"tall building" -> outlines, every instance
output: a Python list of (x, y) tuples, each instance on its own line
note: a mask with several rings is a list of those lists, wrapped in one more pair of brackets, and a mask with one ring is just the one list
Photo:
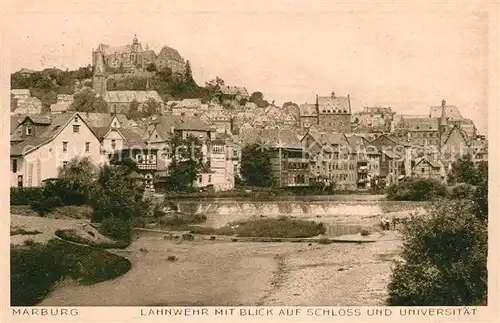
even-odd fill
[(153, 63), (160, 69), (167, 67), (171, 69), (173, 73), (183, 74), (185, 71), (185, 62), (176, 49), (164, 46), (158, 55), (148, 47), (144, 50), (136, 35), (135, 34), (132, 43), (120, 46), (112, 46), (105, 44), (99, 44), (96, 49), (92, 51), (92, 60), (93, 66), (97, 65), (99, 59), (102, 59), (107, 72), (124, 73), (131, 73), (145, 70), (149, 65)]
[(316, 96), (316, 101), (314, 105), (305, 103), (299, 107), (300, 124), (302, 129), (306, 129), (314, 125), (320, 130), (338, 132), (343, 133), (347, 133), (351, 132), (351, 107), (350, 96), (337, 96), (333, 90), (330, 96)]

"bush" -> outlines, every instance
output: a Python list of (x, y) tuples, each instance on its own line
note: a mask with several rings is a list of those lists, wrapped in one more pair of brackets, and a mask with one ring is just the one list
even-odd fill
[(447, 193), (445, 185), (440, 182), (436, 180), (430, 179), (413, 179), (413, 180), (391, 185), (387, 190), (387, 198), (390, 200), (400, 200), (423, 201), (427, 201), (434, 200), (441, 197), (446, 197)]
[(470, 201), (464, 200), (455, 200), (432, 204), (426, 216), (412, 217), (402, 230), (403, 239), (402, 262), (397, 262), (393, 269), (388, 287), (389, 295), (388, 304), (398, 306), (469, 306), (482, 305), (487, 294), (487, 269), (486, 265), (488, 249), (487, 242), (487, 223), (479, 219), (473, 214)]
[(100, 242), (96, 242), (81, 236), (75, 233), (74, 229), (69, 229), (67, 230), (56, 230), (55, 235), (60, 238), (66, 240), (73, 242), (87, 245), (93, 247), (104, 249), (122, 249), (127, 248), (130, 244), (129, 242), (125, 241)]
[(37, 201), (36, 201), (31, 204), (31, 208), (35, 211), (41, 216), (43, 216), (48, 213), (52, 211), (55, 207), (60, 206), (62, 205), (62, 201), (60, 197), (58, 196), (45, 196), (45, 192), (44, 191), (44, 196)]
[(113, 239), (123, 241), (131, 241), (132, 235), (132, 228), (130, 222), (127, 220), (123, 220), (116, 217), (109, 217), (102, 220), (101, 225), (98, 230), (103, 234)]
[(42, 196), (43, 189), (38, 187), (34, 188), (28, 188), (10, 187), (10, 205), (30, 205), (37, 201), (41, 200)]
[(196, 224), (205, 222), (207, 218), (205, 215), (201, 214), (190, 214), (176, 213), (178, 214), (169, 215), (163, 216), (165, 217), (160, 218), (159, 223), (163, 226), (167, 226), (172, 225), (172, 226), (188, 224)]
[(97, 249), (73, 245), (57, 240), (50, 240), (47, 245), (33, 244), (28, 247), (15, 247), (11, 249), (11, 306), (30, 306), (35, 305), (53, 289), (55, 283), (59, 280), (68, 277), (78, 280), (85, 284), (92, 284), (115, 278), (127, 272), (131, 267), (130, 262), (125, 258)]
[(471, 184), (460, 183), (452, 188), (451, 191), (450, 197), (453, 199), (470, 199), (472, 196), (474, 192), (474, 188)]
[(232, 228), (228, 226), (225, 226), (220, 228), (216, 228), (197, 226), (190, 226), (189, 229), (190, 229), (190, 233), (194, 234), (215, 235), (225, 235), (230, 236), (235, 234), (235, 229)]
[(369, 236), (371, 234), (369, 230), (365, 229), (362, 229), (360, 233), (362, 237), (363, 236)]
[(242, 223), (236, 229), (237, 235), (243, 237), (269, 237), (292, 238), (302, 238), (315, 236), (326, 233), (323, 223), (317, 223), (313, 221), (296, 220), (292, 220), (285, 218), (281, 218), (279, 219), (270, 219), (254, 220)]

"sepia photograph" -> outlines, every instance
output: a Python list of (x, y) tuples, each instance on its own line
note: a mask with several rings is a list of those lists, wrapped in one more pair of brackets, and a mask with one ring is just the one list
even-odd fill
[(361, 2), (280, 2), (192, 1), (88, 1), (21, 1), (10, 8), (8, 80), (10, 96), (10, 120), (4, 106), (5, 129), (10, 129), (10, 153), (8, 175), (10, 187), (10, 307), (46, 308), (61, 315), (66, 307), (141, 307), (140, 316), (157, 316), (172, 307), (240, 307), (251, 308), (312, 307), (305, 315), (351, 317), (365, 315), (364, 306), (387, 307), (448, 306), (457, 309), (436, 309), (435, 316), (467, 315), (463, 307), (487, 307), (488, 302), (488, 223), (489, 144), (488, 125), (497, 106), (491, 106), (491, 40), (496, 13), (485, 2), (468, 5), (436, 2), (377, 6)]

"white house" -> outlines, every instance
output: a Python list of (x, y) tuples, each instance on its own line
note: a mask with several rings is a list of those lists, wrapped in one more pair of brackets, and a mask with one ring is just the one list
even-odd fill
[(100, 144), (96, 135), (79, 113), (75, 112), (50, 115), (26, 116), (11, 135), (10, 168), (11, 179), (10, 180), (11, 186), (26, 187), (36, 187), (41, 185), (44, 180), (58, 177), (58, 168), (63, 167), (73, 158), (89, 157), (96, 165), (100, 160)]

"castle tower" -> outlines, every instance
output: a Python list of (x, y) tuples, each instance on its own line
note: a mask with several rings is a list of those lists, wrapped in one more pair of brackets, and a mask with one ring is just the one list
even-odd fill
[(95, 64), (93, 74), (93, 89), (102, 97), (106, 93), (107, 89), (107, 77), (105, 73), (105, 69), (103, 57), (103, 53), (99, 51), (98, 50), (95, 54)]

